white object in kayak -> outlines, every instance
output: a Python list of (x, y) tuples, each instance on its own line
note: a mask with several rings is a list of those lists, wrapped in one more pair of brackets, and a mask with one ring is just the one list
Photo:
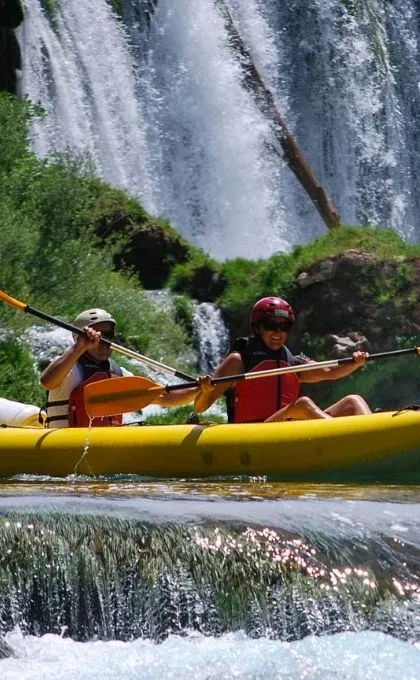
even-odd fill
[[(0, 425), (4, 425), (20, 427), (26, 426), (37, 427), (42, 427), (42, 423), (39, 422), (40, 409), (39, 406), (22, 403), (4, 398), (0, 398)], [(45, 415), (41, 410), (41, 416)]]

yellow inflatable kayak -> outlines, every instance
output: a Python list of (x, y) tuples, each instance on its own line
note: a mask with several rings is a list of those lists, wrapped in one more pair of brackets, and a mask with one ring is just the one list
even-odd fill
[(126, 426), (110, 428), (83, 428), (47, 430), (29, 427), (3, 427), (0, 431), (0, 476), (4, 478), (27, 473), (54, 476), (77, 474), (90, 475), (135, 474), (147, 477), (172, 478), (187, 478), (238, 476), (265, 476), (272, 479), (309, 481), (413, 483), (420, 482), (420, 411), (406, 410), (396, 414), (391, 412), (335, 419), (278, 423), (152, 426)]

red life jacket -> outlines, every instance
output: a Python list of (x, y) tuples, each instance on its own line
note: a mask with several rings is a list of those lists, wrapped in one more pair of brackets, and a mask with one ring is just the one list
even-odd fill
[[(245, 380), (238, 382), (235, 391), (234, 423), (252, 422), (262, 422), (278, 410), (290, 404), (298, 398), (300, 389), (300, 383), (295, 373), (251, 380)], [(251, 372), (289, 366), (288, 362), (270, 360), (261, 362)]]
[[(290, 404), (298, 398), (300, 390), (300, 382), (295, 373), (251, 380), (238, 381), (237, 386), (226, 394), (228, 415), (229, 422), (262, 422), (278, 410)], [(290, 351), (287, 347), (283, 346), (280, 350), (274, 351), (269, 350), (258, 336), (252, 336), (248, 338), (238, 338), (229, 352), (237, 352), (241, 355), (245, 372), (251, 372), (289, 366), (295, 364), (301, 363)]]
[(87, 427), (91, 424), (96, 427), (105, 427), (109, 426), (122, 425), (122, 415), (117, 415), (105, 417), (96, 417), (91, 420), (86, 412), (84, 404), (84, 389), (87, 384), (97, 381), (106, 379), (110, 377), (108, 373), (102, 371), (94, 374), (89, 378), (78, 385), (71, 393), (69, 399), (69, 408), (68, 417), (69, 427)]

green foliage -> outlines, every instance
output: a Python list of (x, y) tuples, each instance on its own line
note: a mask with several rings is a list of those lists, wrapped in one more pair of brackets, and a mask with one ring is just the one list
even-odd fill
[(190, 258), (191, 245), (177, 233), (167, 220), (149, 215), (137, 202), (122, 191), (111, 187), (94, 178), (89, 181), (89, 193), (93, 200), (91, 211), (92, 226), (101, 243), (112, 246), (114, 254), (114, 264), (119, 269), (133, 271), (144, 286), (149, 289), (161, 288), (166, 282), (174, 266)]
[(98, 225), (98, 229), (101, 234), (107, 237), (111, 237), (115, 234), (119, 233), (118, 228), (119, 224), (128, 218), (132, 222), (144, 223), (148, 221), (150, 217), (140, 204), (121, 190), (108, 185), (92, 175), (86, 183), (87, 190), (92, 199), (91, 212), (92, 223)]
[(396, 232), (390, 229), (384, 230), (377, 228), (355, 227), (343, 227), (331, 231), (311, 243), (295, 247), (290, 254), (277, 252), (265, 261), (251, 261), (239, 259), (223, 263), (221, 273), (227, 285), (216, 302), (231, 317), (239, 309), (249, 309), (256, 299), (269, 295), (287, 296), (294, 286), (294, 280), (297, 274), (317, 262), (340, 255), (352, 248), (373, 253), (379, 260), (399, 262), (397, 280), (389, 280), (385, 288), (381, 280), (379, 293), (391, 300), (395, 295), (396, 291), (407, 285), (410, 279), (410, 268), (403, 260), (404, 256), (420, 256), (420, 246), (407, 244)]
[[(22, 210), (14, 210), (8, 197), (0, 201), (0, 245), (1, 259), (0, 263), (1, 285), (6, 291), (13, 291), (16, 297), (25, 297), (29, 292), (30, 288), (28, 284), (29, 274), (29, 260), (36, 244), (37, 237), (36, 232), (31, 230), (31, 220)], [(2, 304), (0, 308), (1, 318), (8, 318), (16, 314)]]
[(6, 175), (13, 167), (16, 161), (30, 154), (28, 147), (29, 134), (28, 129), (28, 122), (30, 118), (41, 113), (40, 107), (32, 104), (26, 99), (22, 101), (18, 101), (14, 96), (5, 92), (0, 92), (0, 128), (2, 141), (0, 147), (0, 177)]
[(122, 19), (124, 16), (124, 1), (122, 0), (107, 0), (112, 8), (112, 9), (116, 16)]
[(259, 278), (260, 286), (260, 292), (259, 297), (266, 295), (278, 295), (287, 297), (287, 292), (292, 286), (294, 277), (296, 272), (298, 259), (301, 252), (299, 247), (289, 255), (282, 253), (278, 253), (272, 256), (264, 265), (261, 269)]
[[(188, 416), (195, 412), (192, 405), (187, 405), (181, 407), (169, 409), (161, 414), (150, 416), (145, 419), (146, 425), (160, 425), (183, 424), (187, 423)], [(209, 420), (213, 423), (223, 423), (227, 421), (223, 416), (212, 414)], [(200, 422), (205, 423), (207, 419), (206, 413), (199, 416)]]
[(170, 409), (160, 414), (150, 416), (144, 420), (149, 425), (159, 425), (182, 424), (186, 424), (188, 416), (194, 412), (193, 406), (187, 405), (181, 407)]
[(300, 336), (299, 347), (299, 352), (303, 353), (317, 361), (327, 360), (327, 358), (322, 351), (323, 339), (316, 335), (305, 332)]
[(66, 238), (76, 238), (87, 231), (91, 226), (92, 221), (91, 214), (93, 201), (89, 188), (88, 178), (94, 172), (94, 168), (89, 158), (67, 152), (54, 155), (42, 162), (37, 159), (31, 162), (17, 163), (16, 167), (9, 177), (8, 185), (15, 196), (19, 196), (22, 205), (32, 217), (36, 219), (40, 226), (42, 239), (48, 242), (52, 247), (58, 248)]
[(42, 406), (45, 400), (45, 393), (42, 389), (39, 383), (39, 374), (36, 368), (28, 346), (14, 337), (10, 336), (5, 339), (0, 340), (0, 364), (2, 368), (0, 372), (0, 395), (4, 398), (15, 400)]
[[(420, 403), (420, 386), (418, 378), (418, 359), (413, 356), (407, 356), (369, 363), (364, 368), (341, 380), (322, 383), (305, 388), (305, 393), (310, 393), (323, 409), (345, 396), (352, 393), (362, 395), (373, 409), (392, 410), (401, 408), (405, 405), (412, 403)], [(409, 343), (403, 343), (406, 348)]]
[(375, 255), (381, 260), (391, 260), (406, 255), (406, 256), (420, 254), (420, 246), (409, 244), (392, 229), (386, 229), (362, 227), (351, 227), (347, 226), (332, 230), (308, 245), (296, 247), (291, 255), (296, 261), (298, 268), (303, 268), (314, 262), (341, 254), (350, 249), (358, 249), (368, 251)]
[(175, 296), (174, 301), (174, 314), (175, 320), (184, 330), (187, 336), (192, 340), (195, 334), (194, 321), (194, 307), (190, 299), (185, 296), (181, 295), (179, 296)]
[[(353, 227), (344, 227), (331, 231), (309, 244), (296, 246), (290, 254), (278, 253), (269, 258), (262, 268), (259, 279), (260, 283), (259, 295), (286, 293), (290, 289), (297, 274), (317, 262), (340, 255), (349, 250), (355, 249), (370, 252), (382, 261), (393, 261), (400, 260), (404, 256), (416, 255), (420, 254), (420, 247), (407, 244), (396, 232), (390, 229), (386, 230), (375, 228)], [(401, 264), (401, 273), (406, 265)]]
[(191, 258), (187, 262), (175, 265), (168, 279), (168, 285), (174, 292), (183, 293), (202, 301), (211, 301), (220, 295), (225, 285), (225, 281), (221, 274), (221, 265), (216, 262), (205, 253), (195, 248), (191, 248)]
[(244, 300), (254, 299), (258, 295), (260, 288), (260, 272), (264, 265), (263, 260), (257, 261), (248, 260), (241, 258), (237, 258), (223, 263), (221, 269), (222, 276), (226, 279), (227, 285), (221, 299), (222, 306), (243, 306)]
[(47, 16), (53, 30), (57, 31), (58, 25), (58, 17), (60, 10), (59, 0), (41, 0), (41, 5), (44, 11)]
[[(180, 309), (158, 310), (139, 286), (137, 278), (124, 271), (115, 272), (114, 251), (120, 245), (117, 240), (99, 241), (95, 229), (99, 220), (112, 231), (117, 211), (123, 214), (127, 210), (145, 223), (152, 219), (135, 200), (97, 180), (91, 159), (68, 151), (40, 161), (28, 148), (28, 122), (40, 110), (28, 102), (0, 93), (0, 134), (3, 141), (0, 150), (0, 218), (2, 226), (0, 233), (0, 287), (15, 297), (52, 315), (71, 320), (83, 309), (98, 306), (106, 308), (117, 317), (121, 343), (127, 336), (133, 340), (133, 346), (143, 354), (156, 357), (168, 364), (190, 370), (195, 360), (186, 332), (187, 324), (186, 306), (182, 324)], [(33, 317), (20, 314), (6, 304), (0, 303), (0, 318), (10, 327), (20, 329), (33, 323)], [(14, 399), (27, 400), (27, 391), (21, 381), (16, 381)], [(11, 366), (13, 357), (4, 359)], [(28, 384), (33, 382), (33, 377), (28, 377)]]

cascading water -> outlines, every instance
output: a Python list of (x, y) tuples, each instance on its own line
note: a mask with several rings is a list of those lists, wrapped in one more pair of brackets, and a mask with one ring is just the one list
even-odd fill
[(134, 44), (143, 46), (137, 53), (137, 60), (145, 79), (149, 83), (147, 112), (154, 122), (149, 124), (151, 147), (155, 152), (161, 208), (186, 235), (220, 258), (249, 255), (252, 247), (254, 257), (286, 246), (292, 237), (287, 226), (289, 216), (297, 212), (290, 197), (290, 185), (296, 183), (279, 157), (268, 148), (273, 141), (269, 123), (261, 114), (251, 96), (241, 84), (241, 69), (237, 56), (230, 49), (222, 12), (212, 0), (198, 3), (182, 0), (176, 3), (159, 2), (146, 31), (143, 24), (133, 22), (128, 2), (128, 25)]
[(194, 320), (195, 324), (195, 330), (198, 340), (198, 352), (199, 368), (200, 374), (209, 374), (213, 373), (218, 364), (222, 359), (228, 348), (228, 333), (221, 314), (217, 308), (209, 303), (202, 303), (197, 306)]
[(286, 3), (266, 2), (263, 11), (276, 34), (280, 35), (283, 59), (281, 73), (288, 85), (290, 114), (296, 135), (315, 170), (336, 204), (345, 222), (353, 224), (364, 223), (395, 227), (407, 237), (419, 237), (415, 232), (418, 194), (415, 188), (415, 173), (418, 169), (418, 122), (412, 106), (418, 106), (419, 96), (417, 84), (419, 63), (416, 29), (418, 10), (415, 2), (364, 0), (348, 3), (331, 0), (316, 0), (310, 3), (299, 0), (291, 0)]
[(147, 125), (142, 110), (141, 100), (136, 95), (136, 79), (133, 60), (128, 49), (128, 37), (105, 0), (82, 3), (73, 0), (50, 5), (49, 15), (42, 8), (45, 4), (40, 0), (28, 0), (25, 4), (25, 18), (20, 35), (23, 59), (21, 89), (32, 101), (41, 103), (46, 111), (46, 117), (34, 122), (32, 132), (34, 150), (43, 156), (52, 151), (63, 151), (70, 147), (88, 153), (96, 165), (99, 172), (107, 181), (141, 196), (150, 211), (156, 211), (151, 181), (152, 173), (148, 163), (147, 138)]
[[(159, 484), (134, 486), (131, 479), (124, 484), (109, 483), (95, 488), (75, 480), (73, 493), (58, 485), (37, 485), (42, 494), (19, 498), (14, 488), (0, 498), (0, 633), (19, 658), (2, 660), (2, 676), (10, 680), (52, 678), (173, 678), (178, 668), (190, 680), (201, 678), (288, 678), (368, 680), (418, 677), (419, 657), (418, 505), (409, 493), (401, 505), (358, 501), (313, 499), (312, 495), (278, 498), (270, 485), (213, 485), (205, 495), (196, 487), (165, 485), (165, 493), (159, 496)], [(63, 646), (66, 635), (71, 646)]]
[(64, 625), (73, 639), (125, 639), (144, 637), (161, 640), (171, 634), (191, 630), (214, 634), (241, 628), (252, 637), (264, 635), (277, 639), (296, 640), (310, 634), (330, 634), (348, 630), (387, 630), (391, 624), (395, 636), (415, 640), (420, 586), (417, 574), (418, 549), (407, 550), (401, 541), (392, 541), (387, 534), (337, 540), (319, 529), (310, 539), (289, 530), (224, 522), (154, 524), (68, 514), (42, 515), (28, 514), (2, 519), (0, 526), (0, 541), (3, 557), (0, 563), (0, 634), (17, 625), (28, 634), (58, 633)]
[[(320, 219), (279, 152), (271, 126), (243, 84), (240, 60), (230, 42), (220, 3), (209, 0), (124, 1), (125, 29), (104, 0), (58, 2), (49, 20), (37, 0), (25, 0), (25, 22), (20, 36), (23, 56), (22, 90), (34, 100), (40, 100), (48, 115), (33, 126), (34, 149), (41, 154), (71, 146), (89, 151), (103, 177), (137, 196), (151, 212), (168, 216), (184, 235), (220, 259), (237, 256), (260, 257), (310, 239), (324, 231)], [(393, 226), (407, 237), (417, 241), (416, 220), (420, 200), (416, 183), (419, 166), (417, 109), (419, 105), (418, 79), (419, 59), (416, 30), (420, 12), (414, 0), (361, 0), (349, 4), (335, 0), (243, 0), (226, 0), (226, 4), (266, 84), (274, 94), (280, 110), (346, 223), (366, 223)]]

